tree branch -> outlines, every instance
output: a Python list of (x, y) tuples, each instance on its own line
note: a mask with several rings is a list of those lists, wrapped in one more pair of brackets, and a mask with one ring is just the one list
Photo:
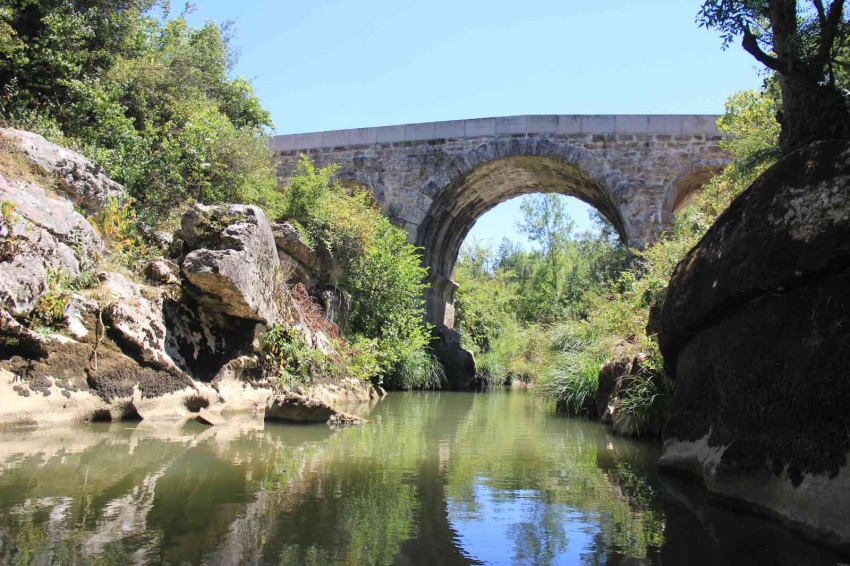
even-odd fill
[(757, 60), (769, 68), (782, 74), (787, 74), (788, 64), (773, 56), (767, 54), (760, 48), (756, 36), (750, 30), (747, 25), (742, 26), (743, 34), (742, 47)]
[(819, 24), (822, 30), (826, 27), (826, 16), (822, 0), (811, 0), (815, 6), (818, 16)]
[(843, 11), (844, 0), (833, 0), (830, 6), (828, 14), (822, 15), (823, 11), (823, 5), (821, 0), (813, 0), (818, 11), (820, 21), (821, 31), (820, 43), (818, 51), (816, 63), (822, 67), (828, 63), (842, 17)]

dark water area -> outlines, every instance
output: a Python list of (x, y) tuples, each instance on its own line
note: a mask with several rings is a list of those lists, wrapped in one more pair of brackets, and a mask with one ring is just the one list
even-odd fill
[(735, 510), (708, 497), (701, 489), (655, 472), (660, 446), (616, 437), (600, 424), (546, 414), (526, 391), (483, 393), (394, 393), (371, 410), (366, 426), (334, 431), (323, 425), (284, 426), (244, 417), (230, 417), (227, 426), (206, 428), (193, 422), (181, 425), (138, 423), (97, 424), (84, 427), (0, 433), (0, 563), (21, 565), (206, 564), (342, 565), (601, 564), (735, 565), (842, 564), (838, 557), (770, 521)]

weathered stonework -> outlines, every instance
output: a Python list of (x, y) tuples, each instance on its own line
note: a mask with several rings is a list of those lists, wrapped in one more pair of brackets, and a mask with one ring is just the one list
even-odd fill
[(492, 118), (277, 136), (270, 143), (278, 153), (278, 174), (283, 181), (291, 175), (302, 152), (317, 165), (339, 164), (339, 178), (369, 187), (384, 212), (395, 224), (407, 230), (410, 241), (423, 248), (424, 262), (430, 269), (432, 284), (425, 297), (429, 321), (452, 326), (455, 285), (451, 278), (459, 247), (478, 218), (501, 202), (526, 193), (555, 192), (574, 196), (594, 206), (614, 225), (624, 241), (637, 248), (671, 225), (675, 211), (688, 202), (688, 196), (728, 162), (728, 156), (719, 148), (720, 135), (715, 126), (717, 116), (581, 116), (554, 115)]

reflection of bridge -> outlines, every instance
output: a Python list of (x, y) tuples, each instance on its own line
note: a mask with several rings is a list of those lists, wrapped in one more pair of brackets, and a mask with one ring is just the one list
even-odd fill
[(688, 195), (727, 162), (715, 124), (717, 116), (640, 115), (594, 116), (545, 115), (477, 119), (277, 136), (270, 142), (278, 153), (279, 177), (289, 177), (301, 152), (307, 155), (320, 167), (334, 162), (340, 166), (339, 178), (369, 187), (386, 215), (409, 233), (409, 240), (423, 248), (425, 264), (431, 268), (431, 287), (426, 298), (429, 321), (453, 323), (453, 301), (456, 285), (450, 280), (459, 248), (475, 221), (494, 206), (512, 197), (532, 192), (556, 192), (574, 196), (594, 206), (614, 225), (624, 242), (637, 247), (671, 224), (675, 211), (687, 201)]

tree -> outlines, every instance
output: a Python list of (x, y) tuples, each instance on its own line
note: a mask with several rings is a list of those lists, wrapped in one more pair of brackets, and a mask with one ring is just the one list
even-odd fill
[(706, 0), (698, 14), (697, 20), (702, 27), (717, 29), (721, 33), (725, 48), (736, 38), (741, 37), (743, 48), (757, 60), (779, 76), (782, 102), (777, 118), (781, 125), (780, 145), (783, 153), (787, 153), (814, 141), (826, 139), (850, 139), (850, 101), (836, 82), (837, 68), (846, 68), (848, 64), (838, 59), (849, 30), (844, 10), (844, 0), (833, 0), (826, 6), (823, 0), (810, 0), (799, 3), (795, 0)]
[(558, 298), (560, 290), (559, 271), (559, 256), (566, 243), (571, 239), (575, 224), (565, 209), (565, 197), (557, 194), (542, 194), (530, 196), (524, 199), (521, 205), (523, 220), (517, 226), (531, 241), (540, 244), (541, 252), (546, 258), (549, 268), (549, 274), (554, 298)]

